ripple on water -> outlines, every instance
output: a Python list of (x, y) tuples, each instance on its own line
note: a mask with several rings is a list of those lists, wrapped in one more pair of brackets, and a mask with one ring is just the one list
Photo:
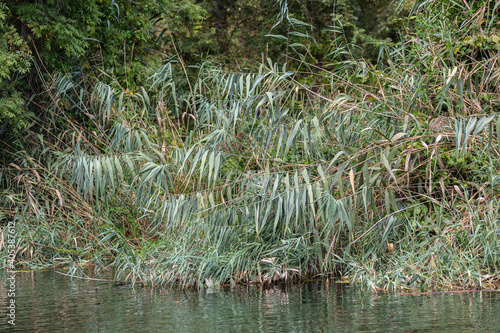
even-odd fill
[(7, 273), (0, 272), (0, 294), (1, 312), (0, 331), (10, 330), (20, 332), (229, 332), (383, 332), (392, 331), (415, 332), (429, 331), (492, 332), (500, 331), (500, 293), (480, 293), (407, 296), (363, 294), (359, 291), (337, 285), (329, 286), (319, 283), (313, 283), (298, 287), (276, 287), (265, 289), (258, 287), (243, 287), (225, 290), (208, 290), (183, 292), (139, 287), (111, 287), (110, 283), (73, 279), (49, 271), (45, 272), (18, 273), (16, 279), (16, 327), (7, 324)]

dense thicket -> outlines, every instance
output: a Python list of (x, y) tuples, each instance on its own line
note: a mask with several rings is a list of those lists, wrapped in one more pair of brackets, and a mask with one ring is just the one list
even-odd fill
[[(195, 0), (175, 1), (168, 0), (154, 1), (97, 1), (93, 0), (63, 1), (26, 1), (2, 2), (0, 6), (1, 80), (0, 122), (5, 126), (0, 133), (4, 141), (18, 135), (20, 130), (32, 125), (36, 119), (44, 119), (48, 101), (45, 95), (48, 77), (56, 71), (71, 75), (77, 82), (86, 72), (116, 87), (135, 91), (143, 82), (151, 69), (156, 67), (165, 59), (178, 57), (188, 65), (194, 65), (209, 57), (216, 57), (218, 62), (232, 66), (250, 61), (253, 67), (265, 56), (283, 62), (284, 50), (292, 43), (301, 44), (312, 54), (308, 61), (321, 62), (331, 51), (331, 42), (337, 35), (332, 26), (338, 23), (342, 24), (347, 37), (351, 42), (364, 41), (377, 42), (396, 35), (393, 6), (380, 0), (344, 1), (244, 1), (232, 0), (210, 1)], [(293, 24), (300, 21), (305, 24)]]
[(35, 267), (69, 263), (74, 274), (88, 260), (98, 269), (112, 266), (120, 279), (138, 279), (147, 283), (192, 286), (237, 283), (265, 283), (296, 278), (348, 275), (352, 281), (364, 281), (374, 289), (405, 286), (415, 288), (481, 287), (499, 283), (500, 149), (500, 58), (500, 5), (489, 1), (433, 1), (392, 3), (372, 1), (142, 1), (81, 1), (14, 2), (0, 6), (0, 76), (0, 111), (2, 150), (0, 222), (17, 222), (17, 263)]

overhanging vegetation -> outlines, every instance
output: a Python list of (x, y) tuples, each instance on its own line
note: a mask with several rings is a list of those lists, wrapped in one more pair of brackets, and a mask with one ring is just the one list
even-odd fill
[[(76, 274), (83, 262), (90, 261), (99, 269), (114, 268), (117, 278), (155, 284), (186, 287), (243, 283), (271, 283), (289, 280), (348, 276), (350, 281), (363, 282), (374, 289), (415, 288), (426, 289), (491, 287), (499, 283), (500, 155), (500, 86), (498, 6), (492, 8), (487, 1), (475, 8), (439, 1), (429, 1), (415, 7), (402, 42), (383, 44), (376, 64), (352, 55), (353, 46), (340, 36), (331, 46), (331, 61), (322, 66), (312, 61), (307, 42), (314, 44), (311, 36), (295, 34), (304, 40), (301, 44), (288, 42), (292, 35), (282, 36), (287, 42), (286, 63), (267, 58), (260, 65), (234, 71), (210, 59), (188, 68), (181, 58), (171, 59), (152, 71), (135, 92), (96, 76), (91, 66), (75, 75), (57, 72), (49, 77), (44, 89), (47, 118), (35, 121), (42, 131), (27, 130), (27, 144), (10, 155), (12, 159), (2, 170), (2, 220), (16, 220), (18, 239), (17, 263), (37, 267), (57, 264), (70, 265), (70, 272)], [(308, 23), (294, 19), (291, 26), (311, 29)], [(438, 15), (445, 3), (447, 12), (454, 20)], [(336, 25), (331, 31), (342, 34), (342, 27)]]

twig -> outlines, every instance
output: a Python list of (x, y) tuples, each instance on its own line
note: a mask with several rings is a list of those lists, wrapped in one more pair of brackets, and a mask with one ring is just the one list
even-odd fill
[(126, 283), (128, 282), (123, 282), (119, 281), (104, 279), (100, 279), (85, 277), (81, 277), (68, 274), (60, 272), (56, 270), (54, 270), (54, 272), (62, 275), (74, 278), (82, 279), (87, 280), (97, 281), (110, 282)]

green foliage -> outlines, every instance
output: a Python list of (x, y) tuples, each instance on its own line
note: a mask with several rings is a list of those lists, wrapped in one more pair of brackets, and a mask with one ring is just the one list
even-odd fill
[[(0, 39), (2, 45), (0, 78), (7, 79), (8, 83), (2, 83), (3, 98), (12, 99), (3, 103), (19, 105), (17, 97), (22, 96), (24, 103), (15, 109), (14, 135), (27, 126), (31, 117), (44, 118), (43, 107), (46, 103), (43, 91), (50, 88), (43, 77), (55, 70), (73, 75), (76, 80), (87, 70), (97, 77), (122, 90), (136, 91), (147, 76), (149, 68), (157, 66), (163, 58), (179, 54), (181, 62), (195, 63), (209, 55), (217, 55), (224, 62), (229, 63), (261, 60), (262, 55), (276, 59), (281, 55), (282, 46), (278, 43), (269, 43), (270, 39), (264, 34), (272, 28), (275, 35), (285, 36), (286, 48), (313, 63), (322, 63), (338, 46), (338, 35), (332, 27), (338, 22), (343, 26), (348, 41), (375, 42), (388, 36), (395, 37), (395, 30), (392, 21), (392, 7), (378, 1), (335, 2), (314, 0), (302, 2), (236, 1), (219, 0), (215, 2), (187, 0), (182, 2), (169, 0), (155, 1), (143, 0), (134, 2), (82, 0), (76, 1), (49, 1), (20, 1), (2, 6), (1, 15), (3, 35)], [(273, 18), (279, 10), (287, 10), (286, 24), (273, 27)], [(9, 111), (9, 116), (3, 115), (2, 120), (12, 116), (13, 111)], [(107, 81), (105, 77), (112, 77), (114, 81)], [(284, 62), (288, 61), (288, 50)], [(187, 76), (195, 74), (190, 70)]]
[(22, 129), (28, 126), (29, 122), (29, 115), (26, 109), (25, 102), (20, 93), (16, 89), (19, 84), (18, 80), (19, 76), (27, 73), (30, 69), (32, 57), (29, 49), (26, 43), (21, 37), (12, 25), (9, 24), (7, 19), (10, 15), (10, 9), (2, 2), (0, 2), (0, 125), (0, 139), (8, 128), (16, 134)]
[[(171, 25), (176, 25), (182, 20), (189, 22), (202, 19), (202, 9), (191, 1), (178, 2), (166, 0), (153, 2), (144, 0), (134, 2), (82, 0), (76, 1), (56, 1), (51, 0), (38, 2), (20, 1), (7, 5), (2, 2), (0, 9), (0, 56), (1, 102), (6, 111), (0, 114), (0, 120), (5, 125), (7, 119), (11, 119), (15, 135), (30, 124), (30, 117), (35, 116), (42, 120), (46, 115), (42, 106), (49, 102), (44, 99), (43, 89), (51, 89), (46, 79), (54, 70), (70, 74), (77, 82), (85, 71), (104, 80), (109, 75), (114, 78), (113, 84), (117, 87), (126, 86), (122, 89), (136, 90), (138, 82), (142, 82), (149, 71), (148, 62), (157, 63), (161, 60), (157, 54), (161, 51), (160, 32), (154, 29), (160, 28), (158, 17), (168, 21)], [(175, 28), (176, 33), (183, 29)], [(28, 108), (35, 112), (28, 113)]]
[[(27, 133), (28, 146), (16, 153), (1, 175), (3, 217), (21, 221), (18, 262), (28, 264), (49, 264), (51, 256), (64, 254), (64, 262), (73, 262), (74, 272), (80, 259), (92, 259), (98, 267), (114, 267), (118, 278), (182, 287), (243, 283), (265, 283), (311, 277), (346, 275), (377, 290), (402, 287), (427, 289), (457, 286), (465, 288), (492, 285), (498, 281), (498, 217), (500, 213), (500, 120), (497, 107), (499, 64), (491, 52), (468, 58), (457, 49), (459, 32), (435, 24), (437, 2), (421, 4), (431, 10), (410, 20), (405, 41), (385, 44), (375, 65), (354, 55), (345, 35), (339, 36), (319, 63), (313, 48), (324, 39), (306, 10), (314, 1), (304, 3), (299, 11), (285, 1), (278, 1), (278, 23), (268, 36), (284, 47), (278, 63), (268, 58), (256, 66), (230, 71), (224, 63), (205, 61), (189, 68), (181, 52), (144, 76), (132, 74), (113, 80), (111, 73), (96, 75), (97, 67), (91, 64), (74, 74), (53, 74), (44, 96), (48, 102), (41, 134)], [(231, 20), (232, 11), (244, 3), (221, 1), (218, 15)], [(468, 13), (449, 5), (459, 23)], [(138, 80), (134, 89), (121, 85), (132, 77)], [(327, 33), (342, 34), (344, 29), (333, 25)], [(173, 43), (178, 48), (172, 28), (166, 27)], [(221, 45), (231, 54), (231, 44)]]
[(23, 74), (27, 73), (30, 67), (31, 53), (24, 40), (22, 39), (13, 26), (7, 23), (7, 17), (10, 16), (10, 10), (4, 3), (0, 3), (0, 27), (2, 34), (0, 37), (0, 78), (2, 81), (11, 77), (13, 73)]
[(3, 125), (0, 129), (0, 137), (2, 137), (6, 131), (10, 131), (17, 134), (22, 130), (29, 126), (30, 122), (29, 118), (30, 114), (27, 110), (24, 99), (22, 97), (20, 92), (15, 91), (10, 94), (6, 88), (2, 93), (2, 97), (0, 97), (0, 106), (1, 110), (0, 117), (0, 123)]

